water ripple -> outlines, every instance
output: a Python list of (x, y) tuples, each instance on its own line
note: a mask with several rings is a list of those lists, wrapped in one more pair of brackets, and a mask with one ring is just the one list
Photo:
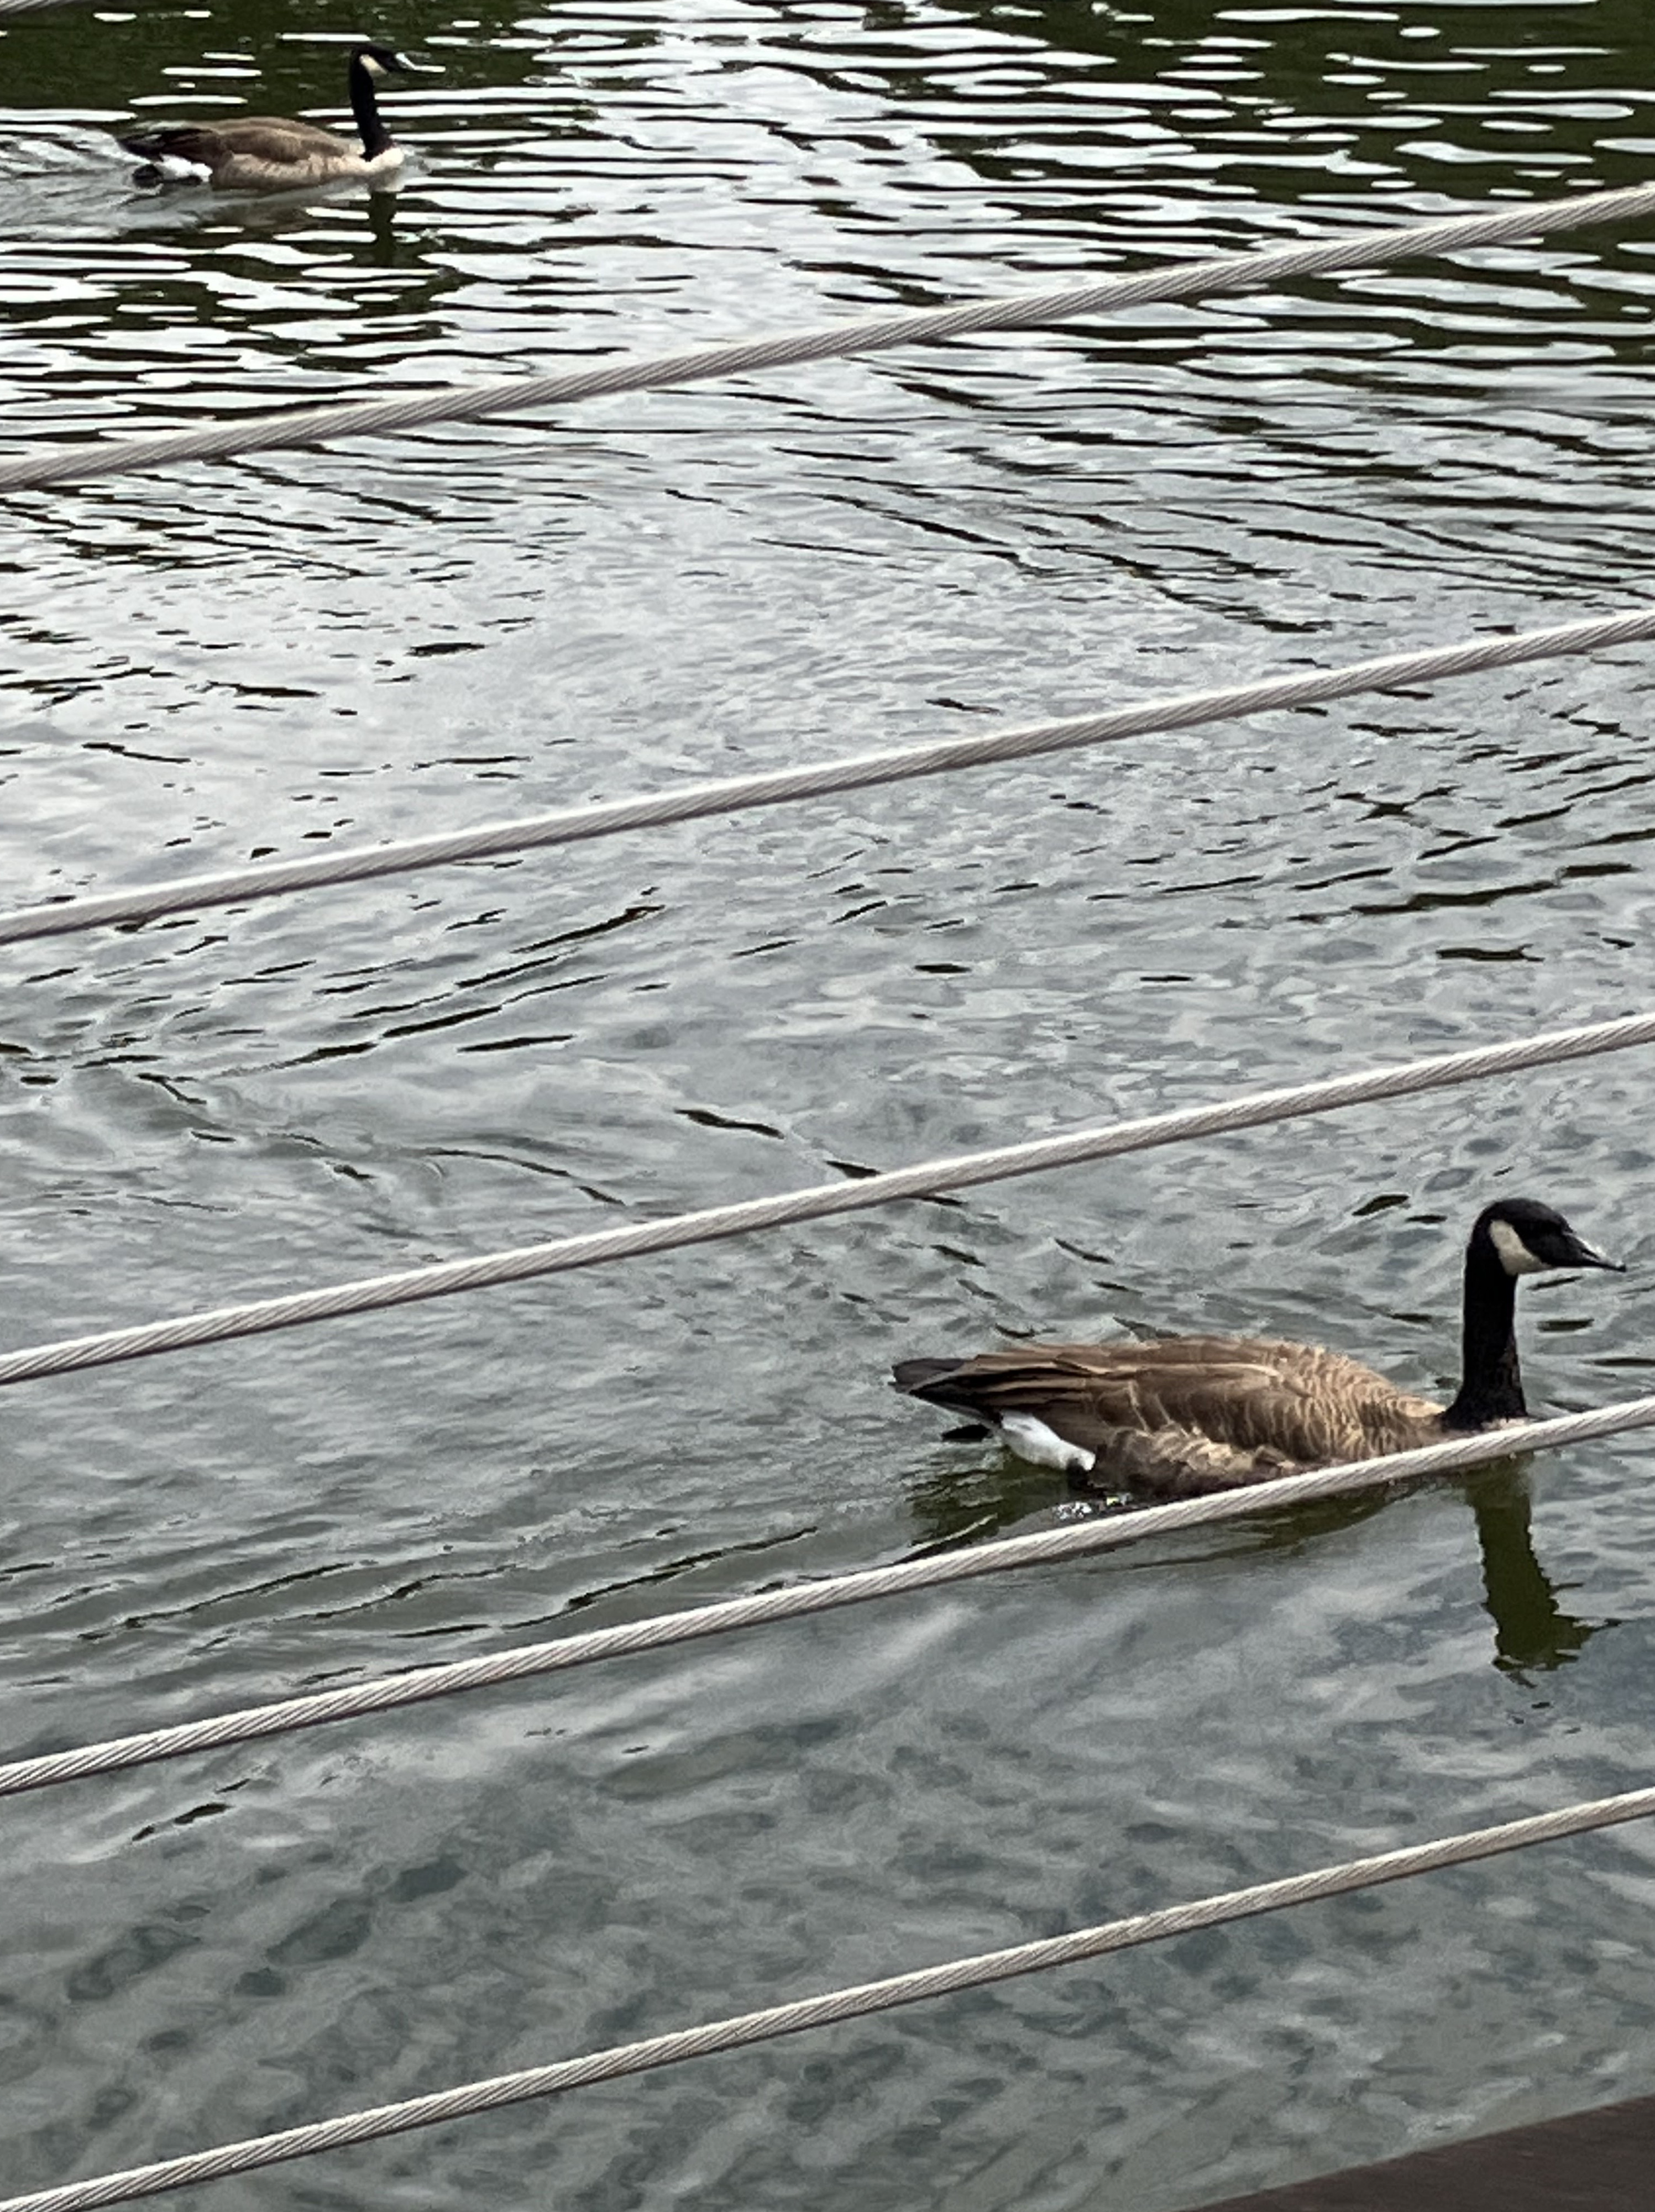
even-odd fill
[[(1250, 295), (505, 422), (17, 497), (0, 525), (0, 860), (14, 901), (386, 837), (1574, 615), (1638, 598), (1648, 565), (1648, 240), (1597, 233)], [(14, 952), (0, 1026), (9, 1344), (534, 1238), (1572, 1020), (1635, 1004), (1652, 912), (1645, 663), (1629, 653), (1153, 739), (1020, 768)], [(1635, 1440), (1537, 1471), (1165, 1550), (210, 1759), (13, 1808), (1, 2068), (20, 2189), (329, 2111), (1646, 1779), (1650, 1510)], [(0, 440), (9, 447), (682, 345), (1643, 178), (1654, 94), (1636, 26), (1606, 0), (1137, 9), (928, 0), (413, 15), (397, 28), (445, 70), (391, 98), (411, 161), (399, 194), (138, 193), (111, 126), (193, 106), (338, 115), (338, 42), (228, 0), (204, 12), (21, 18), (0, 34)], [(891, 1356), (1032, 1333), (1207, 1328), (1327, 1336), (1424, 1388), (1452, 1370), (1461, 1224), (1491, 1189), (1542, 1190), (1631, 1261), (1649, 1260), (1646, 1073), (1635, 1055), (706, 1251), (8, 1394), (0, 1649), (15, 1748), (56, 1744), (1051, 1519), (1066, 1503), (1046, 1479), (940, 1443), (883, 1386)], [(1632, 1831), (1596, 1853), (1445, 1878), (759, 2057), (549, 2122), (532, 2109), (267, 2184), (283, 2206), (334, 2191), (797, 2205), (1086, 2205), (1099, 2188), (1153, 2212), (1620, 2094), (1647, 2071), (1651, 2017), (1633, 1925), (1652, 1844)], [(1632, 1389), (1648, 1359), (1637, 1275), (1525, 1291), (1531, 1394), (1567, 1406)]]

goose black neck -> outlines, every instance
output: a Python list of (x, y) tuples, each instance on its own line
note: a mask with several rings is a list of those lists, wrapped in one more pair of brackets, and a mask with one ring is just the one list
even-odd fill
[(1463, 1282), (1462, 1382), (1458, 1394), (1442, 1418), (1444, 1428), (1473, 1432), (1506, 1421), (1527, 1418), (1513, 1324), (1517, 1285), (1489, 1242), (1479, 1236), (1467, 1249)]
[(365, 159), (373, 160), (391, 143), (391, 135), (380, 115), (373, 74), (360, 56), (353, 56), (348, 74), (352, 109), (363, 143)]

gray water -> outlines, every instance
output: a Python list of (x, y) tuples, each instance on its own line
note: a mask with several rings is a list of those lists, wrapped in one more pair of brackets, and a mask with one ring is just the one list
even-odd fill
[[(0, 850), (6, 903), (400, 835), (1625, 605), (1650, 593), (1655, 237), (1586, 234), (1542, 246), (494, 425), (14, 498), (0, 522)], [(0, 1033), (1, 1343), (42, 1339), (560, 1234), (1635, 1007), (1650, 997), (1649, 655), (1632, 651), (851, 799), (9, 953)], [(8, 2190), (54, 2183), (1650, 1780), (1655, 1532), (1644, 1443), (1635, 1437), (1366, 1508), (1290, 1517), (59, 1791), (6, 1807), (0, 2058)], [(0, 1555), (5, 1756), (851, 1567), (1070, 1510), (1056, 1480), (1010, 1469), (886, 1390), (889, 1359), (1024, 1334), (1206, 1328), (1317, 1335), (1428, 1389), (1452, 1376), (1463, 1224), (1500, 1191), (1548, 1197), (1634, 1269), (1524, 1289), (1531, 1402), (1572, 1408), (1647, 1389), (1654, 1225), (1647, 1055), (1634, 1054), (818, 1227), (6, 1393)], [(15, 19), (0, 37), (0, 424), (5, 445), (696, 343), (1649, 174), (1655, 43), (1634, 1), (1132, 8), (584, 0), (522, 19), (403, 4), (370, 27), (443, 64), (396, 100), (416, 164), (396, 199), (144, 198), (103, 129), (127, 114), (337, 106), (344, 15), (246, 4)], [(1155, 2212), (1647, 2088), (1655, 2031), (1644, 1940), (1655, 1838), (1632, 1829), (204, 2191), (216, 2212), (373, 2205)]]

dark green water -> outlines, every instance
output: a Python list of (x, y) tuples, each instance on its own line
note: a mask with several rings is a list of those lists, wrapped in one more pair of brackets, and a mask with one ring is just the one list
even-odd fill
[[(500, 425), (15, 498), (0, 518), (0, 850), (7, 902), (458, 823), (1631, 604), (1651, 592), (1655, 236), (1584, 234), (1536, 248)], [(1652, 995), (1647, 652), (1152, 740), (1126, 750), (0, 956), (0, 1341), (10, 1345), (490, 1248), (1634, 1007)], [(1, 1807), (0, 2109), (9, 2191), (98, 2172), (1651, 1779), (1655, 1511), (1637, 1438), (1506, 1475), (723, 1643)], [(1632, 0), (1305, 7), (578, 4), (516, 20), (399, 3), (377, 22), (262, 4), (18, 19), (0, 37), (0, 444), (707, 340), (1649, 174), (1655, 33)], [(1060, 1488), (951, 1446), (883, 1384), (888, 1360), (1021, 1332), (1203, 1328), (1317, 1334), (1429, 1388), (1451, 1374), (1463, 1225), (1492, 1194), (1549, 1197), (1634, 1270), (1524, 1290), (1530, 1400), (1573, 1407), (1648, 1388), (1653, 1066), (1640, 1053), (828, 1226), (6, 1393), (0, 1502), (0, 1669), (9, 1755), (897, 1556), (941, 1534), (1050, 1518)], [(201, 2191), (214, 2212), (379, 2206), (1151, 2212), (1647, 2088), (1655, 2029), (1645, 1956), (1655, 1838), (1634, 1829)], [(368, 27), (442, 62), (398, 107), (418, 161), (397, 202), (143, 199), (99, 126), (222, 100), (287, 113), (339, 100), (338, 39)]]

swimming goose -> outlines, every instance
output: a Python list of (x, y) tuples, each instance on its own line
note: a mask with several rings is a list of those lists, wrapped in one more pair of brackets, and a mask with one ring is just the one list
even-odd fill
[(1385, 1455), (1527, 1419), (1513, 1327), (1517, 1278), (1526, 1273), (1585, 1267), (1624, 1272), (1585, 1242), (1557, 1212), (1534, 1200), (1506, 1200), (1485, 1207), (1472, 1227), (1463, 1262), (1463, 1382), (1447, 1407), (1409, 1393), (1341, 1352), (1289, 1342), (1196, 1336), (1105, 1345), (1037, 1344), (965, 1359), (917, 1358), (899, 1362), (892, 1372), (898, 1390), (973, 1418), (1022, 1459), (1105, 1486), (1121, 1482), (1175, 1498), (1247, 1485), (1315, 1466)]
[(133, 182), (147, 185), (188, 182), (224, 189), (280, 190), (345, 179), (381, 179), (393, 174), (404, 163), (404, 150), (393, 143), (378, 110), (374, 80), (386, 71), (408, 72), (411, 64), (389, 46), (367, 44), (352, 51), (348, 75), (350, 101), (362, 139), (361, 150), (349, 141), (312, 124), (280, 118), (240, 118), (216, 124), (167, 125), (134, 131), (119, 141), (127, 151), (143, 156), (145, 166), (134, 173)]

